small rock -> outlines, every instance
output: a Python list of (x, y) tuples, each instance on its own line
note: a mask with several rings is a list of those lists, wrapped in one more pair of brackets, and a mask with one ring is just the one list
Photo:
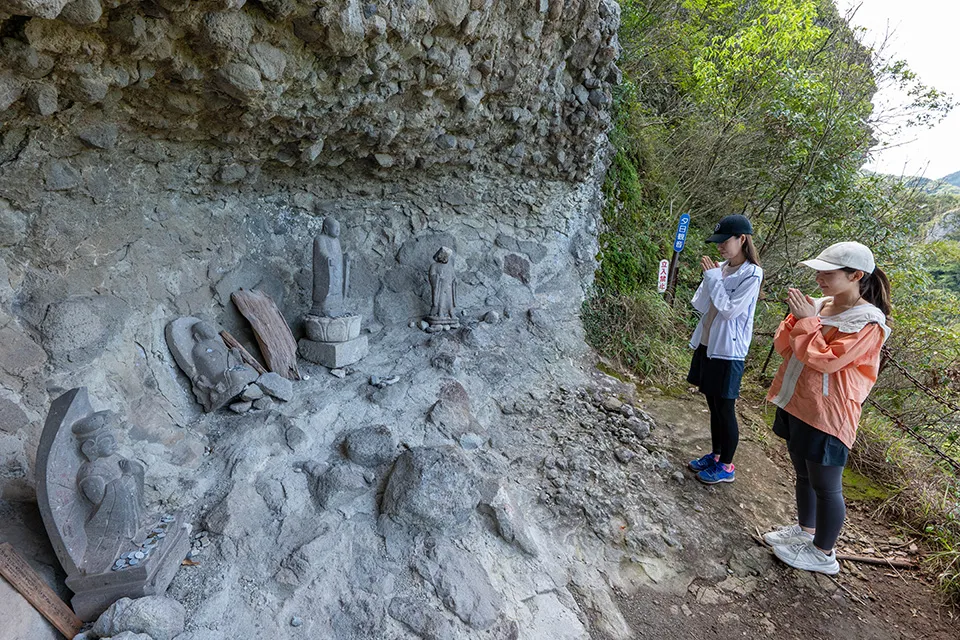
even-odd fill
[(34, 112), (45, 117), (57, 112), (58, 108), (58, 90), (54, 85), (43, 83), (31, 87), (27, 92), (26, 103), (29, 108)]
[(640, 440), (647, 438), (650, 434), (650, 424), (647, 422), (635, 416), (627, 419), (627, 426)]
[(635, 453), (625, 448), (618, 448), (615, 452), (615, 456), (618, 461), (625, 464), (628, 463), (635, 458)]
[(251, 66), (244, 63), (228, 63), (218, 70), (216, 81), (218, 87), (232, 97), (240, 101), (245, 101), (262, 92), (264, 88), (261, 79), (260, 72)]
[(301, 618), (297, 616), (293, 616), (290, 621), (290, 626), (295, 627), (300, 627), (303, 623), (302, 619)]
[(341, 368), (331, 369), (330, 374), (338, 378), (343, 379), (345, 378), (347, 374), (345, 369)]
[(247, 176), (247, 171), (243, 165), (232, 163), (222, 166), (218, 173), (218, 180), (224, 184), (233, 184), (239, 182)]
[(264, 397), (259, 398), (253, 402), (253, 408), (257, 410), (266, 410), (271, 408), (274, 404), (273, 399), (267, 396), (262, 396)]
[(349, 460), (365, 467), (376, 467), (391, 461), (395, 458), (398, 441), (387, 425), (376, 425), (360, 428), (347, 434), (344, 440), (344, 452)]
[(615, 412), (619, 411), (623, 404), (618, 398), (610, 397), (603, 401), (602, 405), (603, 409), (611, 412)]
[(239, 402), (233, 403), (229, 405), (229, 409), (234, 412), (238, 414), (242, 414), (250, 411), (253, 405), (252, 402), (246, 401), (244, 402)]
[(269, 372), (261, 375), (255, 383), (262, 389), (264, 393), (284, 402), (290, 401), (293, 397), (293, 386), (290, 380), (281, 376), (275, 372)]
[(374, 158), (377, 163), (380, 167), (387, 168), (392, 167), (395, 162), (394, 157), (388, 154), (378, 153), (374, 154)]
[(110, 123), (98, 123), (85, 128), (78, 132), (78, 137), (88, 146), (92, 148), (107, 149), (111, 149), (116, 146), (118, 135), (118, 128), (116, 124)]
[(489, 324), (498, 324), (501, 320), (500, 314), (494, 310), (489, 311), (483, 316), (482, 321)]
[(425, 331), (429, 328), (429, 323), (428, 323), (424, 320), (420, 320), (417, 324), (418, 328)]
[(683, 473), (679, 470), (671, 473), (671, 478), (678, 484), (683, 484), (686, 479)]
[(255, 401), (264, 397), (264, 392), (257, 384), (251, 384), (246, 387), (241, 395), (241, 399), (245, 401)]
[(469, 433), (462, 435), (459, 441), (462, 448), (469, 451), (478, 449), (486, 442), (486, 438), (474, 433)]
[(102, 15), (101, 0), (74, 0), (65, 6), (58, 17), (61, 19), (76, 25), (88, 25), (97, 23), (100, 19)]
[(0, 111), (4, 111), (20, 99), (23, 93), (23, 81), (11, 72), (4, 71), (0, 73)]
[(161, 596), (148, 596), (136, 599), (122, 598), (109, 607), (97, 620), (91, 632), (97, 637), (114, 637), (126, 632), (137, 634), (145, 634), (156, 640), (171, 640), (183, 631), (185, 624), (185, 609), (180, 603), (173, 599)]

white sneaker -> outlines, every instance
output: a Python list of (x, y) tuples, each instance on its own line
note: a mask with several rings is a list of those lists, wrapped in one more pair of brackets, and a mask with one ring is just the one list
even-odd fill
[(814, 535), (803, 530), (799, 524), (792, 524), (794, 525), (785, 526), (773, 531), (765, 533), (762, 537), (765, 542), (772, 546), (779, 546), (813, 542)]
[(812, 542), (774, 546), (773, 551), (777, 558), (792, 567), (807, 571), (823, 573), (829, 575), (836, 575), (840, 568), (834, 550), (828, 555), (815, 547)]

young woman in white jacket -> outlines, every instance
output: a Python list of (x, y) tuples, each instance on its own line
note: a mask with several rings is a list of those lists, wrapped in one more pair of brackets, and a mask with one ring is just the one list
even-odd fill
[(740, 214), (722, 218), (707, 242), (716, 243), (723, 262), (717, 263), (705, 255), (702, 259), (703, 279), (691, 302), (701, 317), (690, 343), (694, 353), (687, 381), (705, 395), (710, 413), (712, 451), (689, 463), (699, 480), (708, 484), (735, 481), (733, 458), (739, 441), (739, 430), (734, 404), (738, 397), (745, 359), (752, 339), (755, 310), (763, 274), (752, 239), (753, 228), (748, 219)]

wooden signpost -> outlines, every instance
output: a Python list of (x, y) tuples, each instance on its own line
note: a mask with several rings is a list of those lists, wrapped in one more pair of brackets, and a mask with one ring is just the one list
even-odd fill
[(74, 613), (15, 550), (9, 543), (1, 543), (0, 548), (0, 574), (40, 613), (67, 638), (73, 638), (80, 630), (84, 623)]

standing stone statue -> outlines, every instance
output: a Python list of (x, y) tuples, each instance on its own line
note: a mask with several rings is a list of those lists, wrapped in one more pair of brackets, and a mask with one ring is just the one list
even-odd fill
[(132, 542), (138, 530), (143, 510), (143, 491), (144, 465), (120, 456), (114, 431), (118, 421), (116, 415), (109, 411), (97, 411), (73, 424), (72, 431), (86, 460), (80, 467), (76, 480), (80, 496), (89, 506), (91, 511), (84, 525), (88, 542), (83, 565), (93, 567), (112, 564), (121, 547)]
[(330, 216), (323, 220), (321, 234), (315, 238), (313, 246), (313, 304), (309, 315), (332, 318), (344, 316), (343, 303), (349, 292), (350, 270), (350, 256), (342, 252), (340, 238), (340, 226), (338, 221)]
[(429, 267), (428, 278), (431, 289), (431, 307), (430, 314), (425, 319), (428, 326), (426, 330), (432, 332), (459, 328), (460, 324), (456, 316), (456, 280), (453, 248), (441, 247), (433, 257), (434, 263)]
[(166, 341), (177, 363), (190, 379), (195, 397), (207, 413), (224, 406), (243, 392), (247, 386), (257, 380), (259, 373), (243, 361), (238, 349), (228, 349), (214, 325), (194, 317), (181, 317), (169, 323), (166, 328)]
[(367, 336), (360, 336), (362, 316), (344, 311), (344, 298), (348, 296), (351, 272), (350, 256), (342, 251), (340, 239), (340, 225), (333, 217), (326, 217), (323, 222), (321, 233), (313, 242), (313, 275), (312, 308), (303, 320), (307, 336), (299, 341), (299, 354), (307, 360), (331, 368), (339, 368), (357, 362), (368, 353)]
[(173, 514), (146, 515), (143, 501), (144, 464), (118, 455), (116, 432), (121, 425), (119, 417), (111, 411), (93, 411), (85, 388), (76, 388), (60, 396), (51, 405), (37, 451), (37, 495), (42, 518), (56, 555), (67, 574), (66, 584), (74, 593), (71, 603), (80, 619), (93, 620), (120, 597), (136, 597), (164, 593), (189, 549), (189, 526)]

